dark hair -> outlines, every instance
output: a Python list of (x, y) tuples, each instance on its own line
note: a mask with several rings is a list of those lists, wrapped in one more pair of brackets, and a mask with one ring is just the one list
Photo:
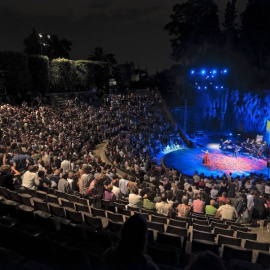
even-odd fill
[(189, 264), (186, 269), (187, 270), (214, 270), (218, 269), (220, 270), (224, 270), (226, 269), (222, 261), (218, 256), (213, 253), (209, 251), (204, 251), (206, 252), (199, 252), (193, 259)]
[(41, 170), (39, 171), (38, 172), (38, 177), (43, 178), (45, 176), (45, 172)]

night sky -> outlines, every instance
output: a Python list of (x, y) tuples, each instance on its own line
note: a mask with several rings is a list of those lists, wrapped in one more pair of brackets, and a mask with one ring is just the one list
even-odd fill
[[(73, 42), (71, 57), (73, 59), (86, 59), (94, 47), (101, 46), (108, 52), (114, 53), (119, 63), (133, 60), (136, 66), (139, 65), (141, 69), (148, 68), (149, 72), (153, 73), (156, 69), (159, 70), (170, 67), (172, 63), (169, 58), (170, 50), (169, 36), (167, 32), (163, 30), (165, 24), (169, 22), (169, 16), (173, 5), (184, 1), (170, 0), (55, 0), (0, 0), (0, 51), (7, 50), (23, 51), (23, 39), (31, 33), (33, 26), (39, 32), (51, 34), (56, 34), (61, 38), (67, 38)], [(220, 8), (220, 15), (222, 19), (227, 0), (216, 0)], [(238, 11), (242, 12), (246, 4), (247, 0), (238, 0)]]

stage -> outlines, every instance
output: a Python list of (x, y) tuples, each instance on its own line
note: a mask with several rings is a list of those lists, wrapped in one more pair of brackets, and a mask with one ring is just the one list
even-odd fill
[[(201, 147), (190, 149), (187, 148), (174, 151), (164, 155), (163, 157), (163, 161), (165, 165), (171, 168), (175, 168), (185, 174), (189, 175), (193, 175), (195, 170), (208, 176), (221, 176), (225, 173), (227, 174), (231, 172), (233, 176), (242, 175), (248, 175), (252, 172), (260, 173), (268, 175), (267, 160), (266, 158), (257, 158), (253, 156), (249, 155), (239, 155), (237, 158), (233, 157), (233, 152), (228, 152), (224, 153), (219, 149), (219, 145), (215, 139), (211, 142), (211, 138), (209, 138), (208, 143)], [(211, 166), (207, 167), (202, 164), (203, 158), (205, 154), (201, 150), (205, 151), (209, 150), (210, 165)]]

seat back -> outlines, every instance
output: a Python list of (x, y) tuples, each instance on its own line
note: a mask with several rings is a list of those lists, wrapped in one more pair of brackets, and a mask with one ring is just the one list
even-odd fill
[(85, 212), (86, 213), (90, 213), (90, 210), (88, 206), (80, 204), (81, 203), (74, 203), (75, 205), (75, 210), (78, 211)]
[(192, 240), (203, 240), (213, 242), (215, 241), (215, 235), (212, 233), (203, 232), (199, 231), (193, 229)]
[(208, 221), (206, 220), (202, 220), (194, 218), (193, 221), (193, 225), (195, 223), (199, 225), (208, 226)]
[(223, 235), (218, 235), (218, 239), (217, 243), (220, 245), (225, 244), (225, 245), (236, 246), (240, 247), (241, 245), (241, 238), (239, 238)]
[(257, 240), (257, 234), (255, 233), (251, 233), (247, 232), (237, 231), (236, 237), (238, 237), (242, 239)]
[(239, 247), (227, 245), (224, 245), (222, 257), (223, 260), (228, 261), (232, 259), (237, 259), (250, 262), (252, 261), (252, 250), (249, 250)]
[(218, 256), (219, 256), (219, 248), (218, 244), (215, 243), (210, 241), (200, 240), (194, 240), (192, 241), (192, 245), (191, 252), (193, 253), (197, 253), (206, 250), (208, 250), (212, 252)]
[(270, 269), (270, 253), (268, 252), (259, 251), (258, 253), (258, 257), (257, 258), (256, 263), (262, 265), (263, 268), (266, 269)]
[(230, 228), (235, 231), (249, 232), (248, 231), (250, 230), (246, 227), (238, 226), (231, 225)]
[(14, 191), (8, 190), (9, 195), (11, 199), (19, 203), (22, 203), (20, 197), (18, 193)]
[(77, 198), (77, 202), (84, 205), (89, 206), (92, 204), (90, 203), (89, 200), (82, 198)]
[(119, 214), (117, 214), (107, 211), (107, 217), (108, 219), (113, 221), (116, 222), (124, 222), (123, 215)]
[(123, 225), (123, 223), (114, 222), (110, 220), (108, 222), (108, 226), (107, 228), (109, 231), (117, 233), (120, 232), (121, 229)]
[(117, 209), (118, 214), (121, 214), (127, 216), (131, 216), (131, 211), (126, 209), (118, 208)]
[(183, 217), (175, 217), (175, 220), (178, 220), (183, 222), (183, 221), (189, 224), (189, 227), (192, 223), (192, 219), (191, 218)]
[(166, 233), (168, 233), (184, 237), (185, 238), (189, 237), (188, 236), (188, 230), (184, 228), (177, 227), (169, 225), (168, 224), (166, 231)]
[(47, 194), (47, 196), (48, 202), (52, 203), (59, 204), (59, 202), (58, 197), (52, 194)]
[(228, 225), (227, 224), (213, 221), (211, 223), (211, 228), (214, 229), (215, 227), (224, 229), (228, 229)]
[(214, 234), (216, 235), (221, 234), (219, 235), (233, 236), (234, 232), (233, 230), (229, 229), (224, 229), (216, 227), (214, 229)]
[(51, 214), (57, 216), (64, 218), (66, 218), (66, 214), (64, 209), (63, 207), (52, 203), (48, 203), (48, 204), (50, 211)]
[(164, 225), (163, 223), (151, 222), (149, 220), (148, 224), (148, 228), (151, 229), (155, 230), (162, 233), (164, 232)]
[(167, 224), (167, 218), (165, 217), (161, 217), (153, 215), (151, 215), (151, 221), (154, 222), (160, 223)]
[(197, 230), (198, 231), (206, 232), (211, 233), (211, 229), (212, 230), (210, 226), (207, 226), (199, 225), (195, 223), (193, 223), (193, 229)]
[(115, 207), (117, 207), (117, 209), (122, 208), (120, 209), (125, 209), (125, 204), (114, 202)]
[(77, 202), (77, 197), (73, 195), (69, 194), (66, 194), (66, 199), (71, 202)]
[(45, 212), (49, 212), (49, 210), (48, 206), (46, 202), (40, 201), (36, 199), (33, 199), (34, 205), (34, 207), (38, 210), (44, 211)]
[(44, 201), (47, 201), (47, 193), (42, 191), (36, 191), (36, 196), (40, 199)]
[(170, 219), (169, 224), (169, 225), (182, 228), (186, 228), (188, 227), (188, 223), (187, 223), (184, 221), (179, 221), (174, 219)]
[(55, 193), (57, 197), (66, 199), (66, 196), (67, 194), (58, 190), (55, 190)]
[(33, 207), (32, 203), (31, 202), (31, 195), (27, 194), (19, 194), (21, 200), (23, 204), (27, 205), (28, 206)]
[(97, 217), (92, 217), (91, 215), (84, 213), (83, 214), (85, 222), (86, 225), (90, 226), (96, 230), (101, 230), (103, 227), (101, 218)]
[(62, 206), (65, 207), (71, 208), (74, 209), (74, 203), (70, 201), (69, 201), (66, 199), (61, 198), (60, 201)]
[(82, 224), (83, 222), (83, 217), (81, 212), (77, 212), (77, 211), (71, 208), (64, 208), (65, 210), (67, 219), (69, 219), (74, 223), (78, 224)]
[(182, 248), (182, 244), (184, 243), (184, 238), (180, 236), (157, 232), (157, 237), (155, 243), (158, 244), (166, 245), (171, 246), (177, 248)]
[(265, 251), (269, 252), (270, 243), (261, 242), (250, 240), (246, 240), (245, 244), (245, 248), (254, 250), (258, 250)]
[(7, 199), (11, 199), (10, 195), (8, 191), (5, 187), (0, 186), (0, 191), (3, 196)]
[(106, 217), (106, 213), (103, 209), (99, 209), (92, 207), (91, 206), (91, 211), (92, 215), (96, 217), (96, 216), (101, 217), (107, 218)]

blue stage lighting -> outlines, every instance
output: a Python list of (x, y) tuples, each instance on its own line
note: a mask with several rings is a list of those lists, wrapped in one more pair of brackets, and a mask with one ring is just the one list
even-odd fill
[(194, 74), (196, 72), (193, 70), (191, 70), (191, 74)]
[(225, 69), (224, 68), (223, 73), (227, 73), (228, 71), (229, 70)]
[(217, 70), (213, 70), (212, 73), (215, 74), (217, 73)]
[(232, 136), (234, 134), (231, 133), (228, 135)]
[(214, 75), (212, 75), (212, 78), (214, 78)]
[(218, 86), (214, 87), (217, 89), (218, 89)]
[(198, 88), (199, 89), (201, 89), (200, 85)]
[(221, 90), (222, 89), (225, 87), (221, 86)]
[(205, 74), (206, 72), (206, 70), (204, 68), (201, 72), (201, 74)]
[(207, 89), (207, 87), (204, 88)]

